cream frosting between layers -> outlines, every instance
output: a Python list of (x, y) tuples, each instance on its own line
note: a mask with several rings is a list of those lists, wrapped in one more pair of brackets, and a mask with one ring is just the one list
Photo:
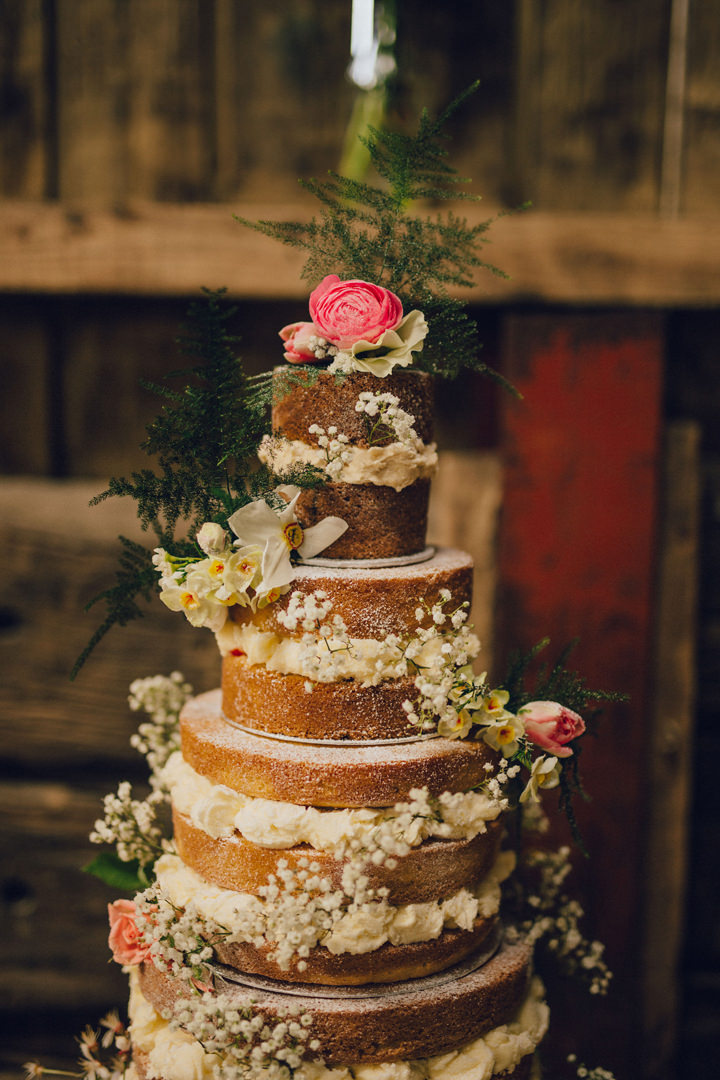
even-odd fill
[[(303, 950), (322, 945), (334, 955), (346, 953), (360, 955), (377, 950), (387, 942), (397, 945), (434, 940), (446, 929), (471, 930), (477, 917), (490, 918), (500, 909), (501, 883), (514, 869), (515, 858), (513, 852), (501, 852), (484, 880), (473, 890), (463, 888), (450, 897), (431, 902), (393, 906), (382, 900), (354, 903), (345, 912), (338, 907), (331, 916), (329, 929), (309, 923), (298, 930)], [(174, 855), (166, 853), (154, 865), (162, 895), (174, 906), (185, 909), (191, 903), (200, 917), (219, 924), (228, 931), (226, 943), (241, 942), (256, 943), (273, 916), (274, 902), (250, 894), (235, 892), (207, 882)]]
[[(383, 446), (362, 447), (351, 445), (344, 446), (342, 463), (338, 462), (331, 474), (333, 481), (356, 485), (368, 484), (391, 487), (398, 492), (418, 480), (431, 477), (437, 469), (438, 457), (435, 443), (425, 444), (418, 441), (417, 447), (398, 442)], [(258, 449), (258, 457), (278, 474), (282, 474), (300, 465), (309, 464), (327, 472), (327, 455), (322, 448), (297, 440), (282, 439), (276, 436), (265, 436)]]
[[(335, 635), (325, 638), (308, 635), (303, 639), (282, 636), (272, 631), (262, 630), (251, 624), (239, 624), (229, 619), (215, 635), (221, 655), (226, 655), (237, 648), (246, 655), (248, 665), (258, 665), (281, 674), (294, 674), (314, 681), (329, 682), (351, 679), (361, 683), (363, 687), (374, 686), (385, 680), (408, 674), (401, 649), (384, 641), (372, 639), (348, 638)], [(419, 668), (432, 667), (440, 658), (447, 638), (443, 635), (426, 642), (413, 658)], [(472, 634), (468, 643), (474, 657), (480, 651), (479, 639)]]
[(408, 812), (407, 803), (386, 809), (323, 809), (246, 796), (226, 786), (214, 784), (191, 768), (178, 750), (168, 761), (162, 773), (163, 783), (169, 788), (174, 808), (189, 819), (193, 825), (214, 839), (229, 836), (238, 830), (245, 839), (262, 847), (284, 849), (305, 843), (318, 850), (342, 854), (348, 846), (368, 847), (380, 825), (397, 819), (399, 839), (412, 848), (429, 838), (470, 840), (486, 830), (487, 822), (495, 820), (503, 809), (500, 803), (477, 791), (444, 794), (438, 800), (436, 817), (425, 817)]
[[(320, 1063), (305, 1062), (294, 1072), (294, 1080), (490, 1080), (491, 1076), (514, 1069), (523, 1058), (533, 1053), (547, 1031), (549, 1014), (541, 981), (533, 977), (526, 997), (513, 1020), (497, 1027), (456, 1050), (428, 1059), (380, 1064), (352, 1065), (330, 1068)], [(198, 1042), (184, 1029), (174, 1027), (156, 1011), (139, 989), (137, 971), (131, 973), (129, 1010), (133, 1045), (147, 1057), (148, 1077), (169, 1080), (214, 1080), (214, 1068), (219, 1062), (218, 1056), (206, 1053)]]

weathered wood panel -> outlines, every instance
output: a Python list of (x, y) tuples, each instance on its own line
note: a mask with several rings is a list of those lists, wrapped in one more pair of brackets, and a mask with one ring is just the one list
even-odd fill
[(107, 963), (107, 903), (116, 895), (96, 878), (82, 873), (81, 868), (99, 852), (89, 842), (87, 837), (102, 809), (102, 798), (109, 787), (85, 778), (82, 790), (60, 782), (34, 783), (0, 782), (0, 802), (4, 851), (2, 873), (5, 930), (1, 959), (6, 981), (2, 1007), (4, 1011), (37, 1008), (40, 1003), (50, 1009), (88, 1008), (88, 1022), (94, 1022), (101, 1003), (122, 1002), (126, 995), (125, 980), (118, 967)]
[(3, 753), (6, 759), (27, 770), (88, 770), (99, 761), (114, 761), (117, 767), (136, 769), (139, 759), (127, 741), (137, 725), (137, 717), (127, 709), (127, 688), (132, 678), (181, 669), (199, 690), (213, 687), (220, 677), (217, 650), (211, 634), (193, 633), (159, 603), (149, 606), (147, 617), (107, 636), (90, 663), (72, 684), (68, 679), (73, 663), (102, 617), (101, 607), (83, 616), (83, 606), (113, 581), (119, 546), (114, 539), (119, 533), (140, 539), (133, 507), (120, 499), (91, 510), (87, 504), (99, 485), (2, 480), (0, 484), (0, 531), (9, 571), (3, 591), (4, 624), (0, 638), (0, 654), (4, 674), (0, 690)]
[(56, 26), (58, 91), (59, 193), (63, 199), (113, 205), (133, 195), (180, 201), (212, 197), (214, 170), (214, 138), (212, 76), (212, 26), (207, 5), (191, 0), (175, 3), (170, 0), (97, 0), (79, 4), (74, 0), (58, 0)]
[(699, 539), (700, 484), (699, 431), (698, 423), (676, 421), (666, 430), (662, 513), (660, 527), (656, 634), (652, 680), (654, 700), (653, 728), (649, 742), (648, 829), (644, 865), (648, 886), (644, 905), (642, 970), (644, 1059), (647, 1075), (663, 1075), (676, 1049), (680, 1000), (678, 978), (684, 931), (692, 781), (691, 777), (696, 683), (696, 633)]
[(720, 78), (718, 74), (718, 57), (720, 53), (720, 7), (715, 3), (689, 3), (689, 13), (684, 135), (685, 139), (681, 193), (681, 208), (684, 213), (691, 214), (702, 208), (717, 206), (720, 199)]
[(215, 6), (215, 88), (217, 144), (217, 196), (266, 199), (292, 197), (299, 177), (321, 175), (338, 166), (345, 128), (350, 116), (355, 90), (344, 77), (350, 57), (350, 5), (307, 0), (290, 4), (277, 0), (259, 4), (237, 4), (230, 0), (218, 0)]
[(0, 471), (13, 473), (50, 474), (54, 472), (54, 453), (51, 417), (51, 388), (54, 382), (54, 343), (52, 333), (52, 322), (45, 305), (44, 316), (39, 318), (38, 305), (27, 301), (17, 301), (9, 305), (0, 305), (0, 372), (2, 376), (2, 391), (0, 397)]
[(644, 0), (622, 5), (606, 0), (518, 0), (517, 23), (516, 102), (512, 130), (515, 200), (530, 200), (541, 209), (619, 210), (652, 211), (657, 207), (658, 164), (661, 154), (669, 9), (669, 3)]
[[(554, 1047), (560, 1058), (581, 1044), (589, 1064), (601, 1063), (621, 1074), (643, 1076), (641, 1052), (626, 1017), (640, 1014), (640, 925), (646, 881), (642, 872), (645, 840), (648, 742), (652, 734), (649, 693), (652, 653), (659, 467), (661, 460), (660, 422), (663, 337), (661, 317), (638, 313), (513, 315), (507, 322), (507, 374), (526, 397), (506, 405), (506, 469), (499, 551), (498, 647), (505, 656), (510, 646), (526, 648), (548, 635), (555, 653), (579, 635), (580, 641), (572, 662), (592, 686), (629, 693), (630, 703), (604, 710), (600, 737), (583, 746), (582, 774), (592, 802), (578, 806), (578, 819), (591, 859), (577, 861), (577, 883), (587, 913), (586, 932), (607, 942), (609, 964), (618, 973), (609, 999), (590, 1003), (565, 981), (554, 988), (560, 995), (556, 1008), (565, 1020), (555, 1032)], [(567, 830), (559, 825), (557, 834), (566, 839)]]
[(53, 130), (48, 99), (48, 83), (51, 73), (46, 47), (49, 28), (43, 17), (43, 0), (5, 0), (1, 10), (2, 28), (0, 35), (0, 197), (42, 198), (56, 194), (51, 173), (54, 162)]
[[(105, 293), (148, 296), (197, 295), (200, 286), (226, 286), (233, 297), (305, 300), (308, 286), (299, 278), (303, 255), (233, 223), (233, 212), (254, 219), (290, 220), (308, 218), (315, 208), (311, 199), (294, 205), (173, 206), (139, 202), (121, 212), (82, 210), (71, 213), (61, 204), (0, 203), (0, 242), (7, 257), (0, 262), (0, 292)], [(542, 302), (693, 307), (717, 305), (720, 301), (720, 217), (661, 220), (651, 216), (530, 211), (501, 219), (493, 228), (486, 256), (509, 275), (509, 280), (481, 273), (475, 286), (464, 294), (472, 303)], [(493, 212), (486, 207), (469, 206), (466, 218), (472, 223), (486, 220)]]

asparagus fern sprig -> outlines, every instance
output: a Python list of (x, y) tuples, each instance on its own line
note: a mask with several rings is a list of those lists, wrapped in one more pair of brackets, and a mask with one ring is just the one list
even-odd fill
[(377, 185), (330, 172), (326, 178), (300, 182), (321, 204), (320, 214), (307, 222), (250, 221), (240, 217), (235, 220), (270, 237), (307, 252), (302, 276), (314, 285), (329, 273), (382, 285), (400, 296), (405, 310), (422, 309), (432, 330), (416, 363), (421, 368), (450, 378), (466, 367), (501, 378), (479, 359), (477, 327), (461, 300), (447, 290), (473, 286), (475, 272), (480, 269), (507, 276), (483, 258), (483, 247), (491, 220), (473, 224), (455, 213), (419, 214), (418, 203), (443, 203), (449, 200), (478, 201), (480, 197), (462, 188), (468, 182), (450, 166), (444, 140), (444, 127), (455, 110), (476, 87), (474, 83), (435, 120), (424, 110), (414, 135), (371, 127), (362, 139), (380, 181)]
[[(86, 607), (104, 602), (107, 614), (74, 665), (73, 678), (94, 648), (114, 624), (124, 625), (144, 614), (139, 601), (149, 601), (157, 588), (157, 573), (152, 563), (152, 547), (171, 548), (178, 558), (197, 556), (200, 550), (193, 539), (204, 522), (226, 523), (233, 511), (274, 486), (269, 470), (257, 466), (256, 449), (268, 426), (268, 403), (271, 395), (270, 378), (247, 377), (236, 353), (237, 340), (227, 326), (235, 311), (224, 303), (223, 291), (205, 291), (205, 299), (192, 305), (178, 345), (191, 366), (167, 376), (168, 380), (182, 379), (181, 390), (165, 384), (148, 386), (164, 400), (162, 412), (149, 424), (143, 450), (157, 459), (157, 469), (145, 468), (132, 472), (129, 477), (111, 478), (107, 488), (92, 500), (91, 506), (112, 497), (132, 497), (143, 529), (155, 536), (150, 548), (121, 536), (122, 551), (114, 585), (97, 595)], [(292, 476), (293, 481), (302, 484), (303, 476)]]

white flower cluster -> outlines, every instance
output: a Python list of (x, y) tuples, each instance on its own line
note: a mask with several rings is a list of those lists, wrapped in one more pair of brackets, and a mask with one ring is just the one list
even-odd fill
[(352, 652), (352, 644), (345, 621), (337, 614), (328, 622), (333, 605), (323, 589), (305, 595), (298, 591), (292, 592), (286, 611), (278, 611), (277, 619), (287, 630), (294, 631), (299, 627), (304, 631), (299, 643), (299, 665), (308, 678), (308, 693), (314, 688), (312, 680), (328, 682), (343, 678), (342, 657)]
[(209, 979), (207, 965), (214, 955), (214, 946), (227, 937), (229, 932), (225, 927), (199, 914), (193, 903), (189, 901), (182, 910), (170, 903), (156, 883), (135, 897), (135, 922), (145, 945), (150, 948), (150, 958), (161, 970), (165, 969), (175, 976), (185, 980), (197, 988), (205, 988)]
[(515, 932), (533, 943), (541, 941), (558, 960), (569, 975), (581, 974), (589, 980), (589, 993), (603, 995), (607, 993), (612, 974), (603, 960), (604, 946), (600, 941), (588, 941), (579, 929), (579, 924), (584, 914), (582, 906), (563, 891), (565, 881), (572, 868), (569, 859), (570, 852), (567, 846), (555, 851), (532, 850), (523, 857), (526, 865), (538, 875), (537, 889), (523, 896), (525, 915), (515, 926)]
[[(416, 618), (420, 624), (430, 615), (431, 625), (427, 628), (420, 626), (414, 639), (405, 647), (404, 655), (410, 665), (430, 640), (442, 639), (437, 660), (427, 668), (416, 665), (415, 685), (420, 697), (415, 703), (407, 700), (402, 704), (410, 722), (424, 731), (436, 731), (447, 739), (466, 738), (476, 728), (473, 737), (479, 737), (505, 759), (512, 758), (527, 747), (524, 719), (504, 708), (510, 698), (507, 691), (489, 688), (486, 671), (477, 677), (470, 666), (479, 651), (479, 641), (466, 624), (467, 603), (449, 611), (445, 610), (452, 598), (449, 590), (442, 589), (439, 601), (430, 608), (417, 607)], [(561, 767), (557, 757), (541, 754), (532, 761), (528, 782), (519, 797), (521, 803), (539, 801), (541, 790), (550, 790), (559, 784)], [(449, 621), (452, 627), (450, 635), (443, 628)]]
[(104, 817), (96, 821), (89, 838), (92, 843), (110, 843), (116, 846), (118, 858), (124, 862), (130, 862), (137, 859), (142, 866), (152, 863), (161, 853), (172, 850), (172, 846), (163, 836), (163, 830), (157, 823), (156, 808), (167, 800), (162, 791), (154, 791), (144, 800), (133, 800), (131, 784), (125, 780), (119, 786), (116, 794), (109, 794), (104, 797), (103, 803)]
[(310, 434), (317, 435), (318, 445), (325, 453), (325, 463), (324, 468), (331, 479), (336, 481), (340, 478), (344, 467), (351, 458), (351, 452), (348, 447), (349, 441), (348, 436), (340, 433), (335, 425), (330, 425), (326, 430), (319, 425), (314, 423), (308, 429)]
[[(464, 684), (474, 678), (468, 664), (478, 655), (480, 648), (478, 639), (465, 624), (467, 619), (467, 602), (448, 614), (444, 609), (451, 600), (449, 589), (441, 589), (439, 601), (429, 608), (418, 607), (415, 614), (419, 625), (430, 615), (430, 627), (419, 626), (415, 635), (405, 648), (404, 655), (410, 667), (416, 670), (415, 685), (421, 697), (415, 704), (407, 700), (403, 706), (409, 721), (426, 731), (435, 730), (447, 737), (464, 737), (469, 732), (472, 722), (457, 705), (457, 685), (460, 678)], [(424, 646), (432, 640), (442, 638), (438, 660), (431, 667), (421, 668), (415, 662)], [(449, 621), (454, 632), (449, 635), (442, 629)]]
[(248, 606), (254, 601), (250, 592), (259, 588), (262, 578), (262, 549), (255, 544), (235, 549), (231, 546), (223, 529), (213, 523), (206, 523), (198, 534), (197, 540), (207, 555), (205, 559), (178, 558), (159, 548), (153, 553), (153, 562), (160, 575), (160, 599), (172, 611), (183, 611), (191, 625), (219, 631), (225, 623), (229, 606)]
[(151, 785), (156, 788), (159, 784), (158, 773), (163, 768), (171, 754), (180, 748), (179, 715), (183, 706), (193, 693), (193, 689), (180, 672), (176, 671), (169, 676), (158, 675), (132, 681), (129, 690), (129, 704), (132, 711), (144, 711), (151, 719), (140, 724), (136, 733), (131, 736), (130, 744), (146, 757), (151, 773)]
[(311, 1015), (302, 1012), (298, 1003), (275, 1009), (272, 1016), (266, 1015), (255, 1005), (239, 1010), (229, 994), (205, 993), (182, 1001), (176, 1005), (171, 1023), (175, 1027), (180, 1027), (194, 1037), (208, 1054), (218, 1054), (217, 1076), (222, 1080), (245, 1080), (260, 1076), (265, 1080), (289, 1080), (308, 1052), (317, 1052), (320, 1042), (310, 1037)]
[(400, 408), (398, 397), (388, 392), (365, 391), (360, 393), (354, 409), (368, 418), (368, 441), (371, 446), (382, 442), (393, 441), (406, 445), (413, 449), (422, 448), (422, 442), (414, 429), (415, 417)]
[[(307, 339), (306, 344), (308, 349), (317, 359), (321, 360), (330, 357), (337, 357), (340, 351), (337, 345), (332, 344), (326, 339), (318, 334), (312, 334)], [(348, 354), (342, 354), (343, 356)]]

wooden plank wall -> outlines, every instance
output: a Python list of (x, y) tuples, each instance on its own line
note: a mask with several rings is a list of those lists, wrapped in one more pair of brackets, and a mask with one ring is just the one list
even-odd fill
[[(9, 742), (0, 787), (19, 867), (3, 879), (4, 912), (14, 935), (4, 955), (16, 990), (14, 1062), (40, 1052), (49, 1010), (78, 1009), (78, 1027), (94, 1017), (92, 1002), (123, 1000), (125, 984), (103, 963), (103, 888), (75, 880), (69, 868), (86, 859), (84, 838), (99, 795), (136, 764), (126, 741), (134, 722), (122, 705), (128, 677), (182, 664), (199, 685), (207, 685), (215, 662), (198, 638), (164, 611), (107, 645), (95, 675), (69, 689), (63, 674), (85, 631), (81, 601), (105, 582), (116, 520), (96, 531), (80, 504), (108, 476), (140, 465), (137, 447), (156, 404), (138, 385), (140, 375), (155, 380), (178, 364), (174, 340), (189, 298), (201, 286), (231, 285), (240, 301), (237, 324), (249, 369), (265, 368), (276, 358), (276, 328), (303, 313), (295, 266), (282, 252), (264, 257), (230, 225), (229, 210), (240, 204), (276, 216), (304, 213), (295, 181), (337, 167), (356, 93), (345, 79), (351, 3), (291, 0), (5, 0), (0, 11), (0, 235), (6, 256), (0, 267), (0, 472), (23, 478), (2, 504), (3, 545), (14, 567), (0, 607)], [(468, 5), (467, 0), (397, 0), (397, 81), (388, 102), (389, 121), (403, 125), (425, 105), (435, 112), (478, 76), (482, 88), (451, 123), (453, 160), (491, 211), (530, 200), (535, 210), (498, 226), (490, 260), (504, 267), (503, 234), (515, 281), (474, 291), (489, 361), (502, 364), (507, 327), (542, 313), (561, 325), (572, 307), (592, 305), (602, 315), (635, 305), (681, 309), (663, 317), (668, 380), (664, 417), (701, 424), (705, 580), (701, 595), (696, 843), (689, 905), (702, 916), (687, 928), (688, 1001), (682, 1048), (696, 1080), (707, 1076), (711, 1005), (717, 1002), (720, 947), (706, 927), (720, 924), (702, 853), (716, 844), (717, 681), (715, 671), (720, 618), (712, 555), (717, 545), (718, 320), (709, 308), (720, 301), (716, 242), (720, 188), (720, 5), (687, 6), (680, 98), (666, 100), (672, 17), (685, 8), (675, 0), (526, 0)], [(499, 429), (496, 398), (471, 380), (454, 392), (440, 392), (441, 445), (491, 452), (483, 515), (466, 510), (474, 459), (453, 458), (448, 500), (436, 514), (436, 529), (479, 554), (487, 636), (496, 561), (486, 526), (497, 519)], [(45, 941), (53, 894), (78, 897), (75, 908), (61, 912), (58, 935)], [(667, 1075), (670, 1041), (666, 1031), (659, 1057), (650, 1055), (632, 1075)], [(670, 1001), (666, 992), (645, 1025), (652, 1027)], [(668, 193), (668, 176), (679, 177), (677, 191)]]

